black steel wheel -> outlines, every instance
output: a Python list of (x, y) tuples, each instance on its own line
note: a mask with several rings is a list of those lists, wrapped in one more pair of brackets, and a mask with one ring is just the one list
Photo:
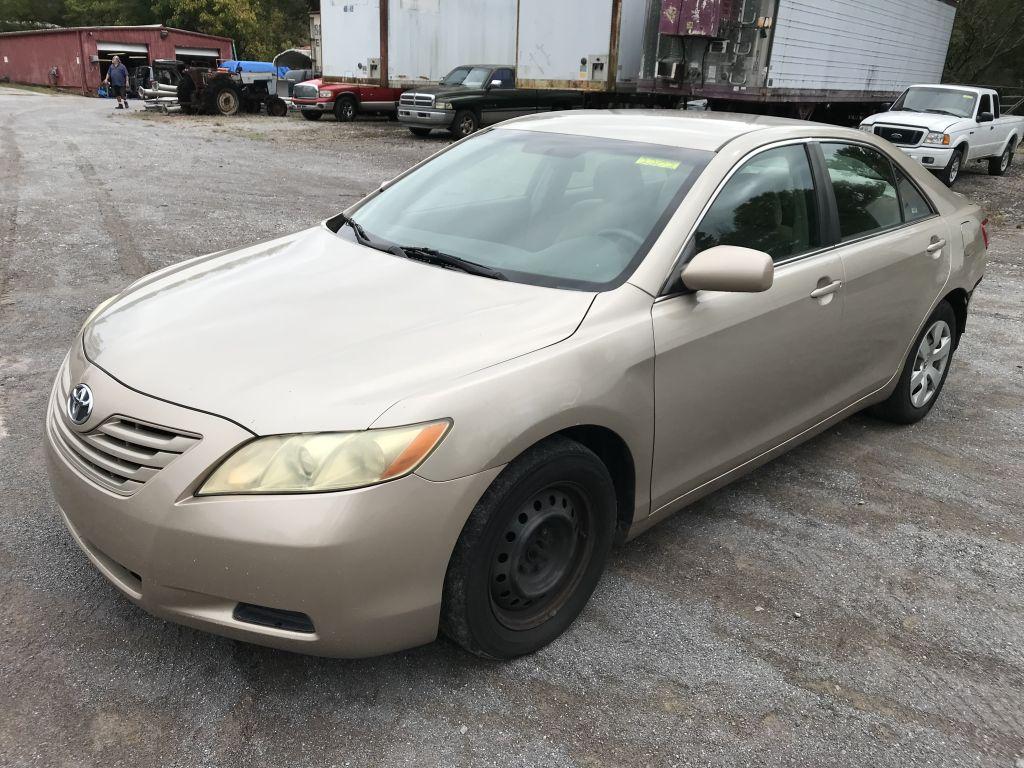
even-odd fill
[(616, 501), (613, 482), (605, 465), (591, 450), (568, 438), (555, 437), (538, 444), (510, 463), (488, 488), (468, 519), (453, 552), (446, 575), (442, 605), (442, 631), (466, 649), (483, 657), (502, 659), (532, 653), (564, 633), (585, 606), (602, 573), (615, 531)]
[(307, 120), (314, 121), (320, 120), (323, 113), (306, 110), (302, 110), (301, 113), (303, 118)]
[(269, 116), (278, 117), (286, 117), (288, 113), (288, 108), (287, 104), (283, 99), (276, 97), (272, 97), (267, 103), (267, 111)]

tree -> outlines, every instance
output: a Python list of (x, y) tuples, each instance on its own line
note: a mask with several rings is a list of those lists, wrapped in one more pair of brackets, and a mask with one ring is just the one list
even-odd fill
[(1005, 85), (1020, 85), (1024, 79), (1024, 3), (1020, 0), (960, 0), (950, 43), (944, 78), (948, 81), (966, 83), (993, 83)]

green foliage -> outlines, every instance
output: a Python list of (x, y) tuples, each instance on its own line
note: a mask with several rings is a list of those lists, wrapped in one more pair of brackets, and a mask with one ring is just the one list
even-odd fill
[(944, 79), (951, 82), (1018, 86), (1024, 84), (1024, 2), (1020, 0), (960, 0), (950, 44)]
[(316, 0), (0, 0), (0, 25), (7, 21), (9, 29), (24, 29), (23, 22), (33, 25), (42, 22), (67, 26), (119, 25), (164, 23), (169, 26), (210, 34), (223, 35), (234, 39), (238, 55), (245, 59), (268, 60), (285, 48), (308, 45), (308, 15)]

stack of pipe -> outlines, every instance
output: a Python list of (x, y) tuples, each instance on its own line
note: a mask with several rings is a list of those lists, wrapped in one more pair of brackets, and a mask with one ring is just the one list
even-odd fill
[(140, 88), (139, 92), (145, 100), (144, 108), (148, 110), (156, 110), (163, 111), (164, 113), (180, 111), (180, 107), (177, 97), (177, 87), (160, 83), (156, 83), (154, 89)]

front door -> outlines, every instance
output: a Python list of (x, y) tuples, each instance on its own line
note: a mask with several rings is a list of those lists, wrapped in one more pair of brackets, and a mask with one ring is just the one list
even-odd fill
[(843, 358), (843, 264), (838, 254), (824, 247), (825, 229), (821, 223), (819, 194), (813, 182), (807, 147), (800, 142), (764, 150), (742, 164), (726, 183), (702, 219), (687, 250), (692, 254), (720, 244), (738, 245), (768, 252), (776, 263), (775, 283), (767, 292), (751, 294), (701, 291), (659, 298), (653, 309), (655, 348), (655, 440), (652, 479), (652, 512), (835, 413), (842, 375), (838, 372)]
[(487, 91), (481, 101), (481, 123), (488, 125), (535, 112), (536, 111), (535, 94), (531, 89), (520, 89), (515, 87), (514, 71), (510, 68), (497, 68), (491, 73), (489, 82), (501, 82), (495, 85), (487, 85)]

